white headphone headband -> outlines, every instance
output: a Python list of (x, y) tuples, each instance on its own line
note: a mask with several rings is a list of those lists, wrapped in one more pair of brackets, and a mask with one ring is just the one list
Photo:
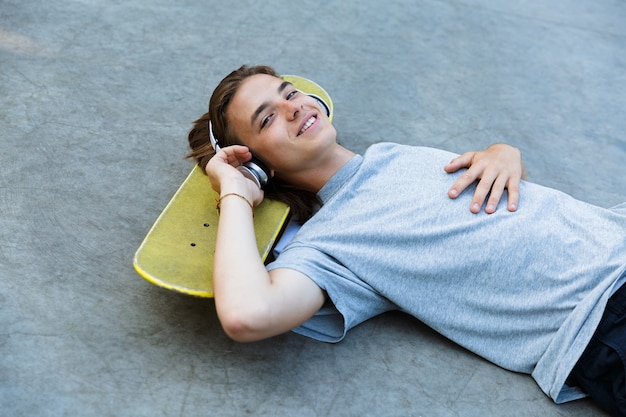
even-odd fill
[(212, 125), (211, 121), (209, 119), (208, 126), (210, 142), (212, 146), (216, 153), (220, 151), (220, 147), (217, 142), (217, 140), (213, 134)]

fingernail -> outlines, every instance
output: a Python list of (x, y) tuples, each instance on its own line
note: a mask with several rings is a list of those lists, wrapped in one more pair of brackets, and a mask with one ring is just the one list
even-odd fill
[(457, 196), (458, 192), (456, 189), (451, 189), (450, 191), (450, 195), (453, 196)]
[(510, 212), (511, 211), (515, 211), (517, 208), (516, 204), (513, 204), (513, 203), (509, 205)]
[(495, 205), (491, 204), (489, 204), (486, 208), (487, 213), (488, 212), (492, 212), (495, 211)]
[(478, 203), (474, 203), (472, 206), (472, 210), (475, 211), (479, 211), (480, 209), (480, 205)]

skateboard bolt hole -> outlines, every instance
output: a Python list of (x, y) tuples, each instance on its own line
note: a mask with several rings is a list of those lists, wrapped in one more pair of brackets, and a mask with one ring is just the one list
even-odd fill
[(190, 246), (195, 247), (196, 245), (197, 244), (192, 242), (190, 245)]

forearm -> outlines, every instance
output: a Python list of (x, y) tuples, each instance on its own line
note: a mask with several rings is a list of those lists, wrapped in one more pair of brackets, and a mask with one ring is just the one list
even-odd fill
[[(236, 314), (240, 316), (250, 316), (249, 309), (258, 309), (271, 283), (267, 272), (258, 251), (254, 230), (253, 217), (253, 211), (248, 202), (253, 200), (246, 195), (246, 190), (235, 187), (222, 188), (221, 196), (227, 196), (220, 200), (220, 213), (214, 261), (213, 281), (216, 303), (220, 319), (230, 317)], [(247, 201), (240, 197), (238, 195), (246, 197)]]

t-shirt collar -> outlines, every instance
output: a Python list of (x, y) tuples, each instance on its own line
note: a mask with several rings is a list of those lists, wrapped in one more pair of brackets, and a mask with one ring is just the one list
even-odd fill
[(344, 165), (340, 170), (336, 172), (324, 186), (320, 190), (317, 194), (323, 204), (327, 202), (338, 191), (344, 186), (346, 182), (356, 174), (363, 160), (361, 155), (356, 154), (353, 158)]

